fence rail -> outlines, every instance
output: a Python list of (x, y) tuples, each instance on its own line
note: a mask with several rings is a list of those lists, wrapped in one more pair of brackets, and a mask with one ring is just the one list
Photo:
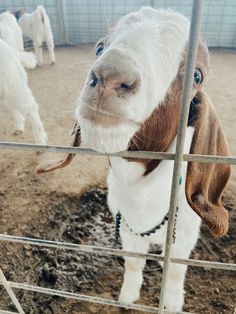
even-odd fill
[[(150, 159), (169, 160), (175, 160), (175, 154), (173, 153), (160, 152), (142, 151), (126, 151), (115, 153), (110, 154), (97, 152), (97, 151), (88, 148), (74, 147), (61, 146), (49, 145), (41, 145), (24, 143), (4, 142), (0, 142), (0, 149), (18, 150), (29, 151), (59, 153), (71, 153), (83, 155), (90, 155), (119, 157), (130, 158)], [(220, 156), (209, 155), (189, 154), (183, 154), (183, 161), (189, 162), (210, 163), (229, 164), (236, 165), (236, 157)]]
[[(165, 313), (177, 313), (165, 310), (164, 311), (165, 289), (168, 278), (168, 271), (170, 263), (177, 263), (192, 266), (211, 268), (226, 270), (236, 271), (236, 264), (231, 264), (189, 259), (183, 259), (170, 257), (171, 242), (173, 231), (173, 226), (178, 193), (180, 172), (182, 161), (192, 162), (219, 163), (231, 164), (236, 165), (236, 157), (195, 155), (187, 154), (183, 155), (183, 148), (185, 137), (187, 122), (190, 93), (192, 82), (200, 27), (200, 23), (202, 0), (193, 0), (191, 25), (189, 39), (189, 43), (185, 73), (183, 93), (183, 98), (175, 154), (155, 152), (122, 152), (115, 154), (110, 154), (110, 156), (119, 156), (133, 158), (143, 158), (167, 160), (174, 160), (174, 167), (169, 210), (169, 216), (164, 258), (155, 254), (143, 254), (130, 252), (103, 247), (91, 246), (59, 242), (0, 234), (0, 241), (4, 241), (41, 246), (57, 249), (62, 249), (104, 255), (126, 256), (147, 259), (164, 262), (160, 299), (159, 308), (134, 304), (128, 306), (112, 300), (91, 296), (45, 288), (24, 283), (19, 283), (7, 281), (2, 271), (0, 269), (0, 282), (5, 288), (15, 306), (19, 314), (25, 313), (15, 295), (12, 288), (49, 294), (78, 300), (119, 307), (125, 307), (145, 312), (164, 314)], [(58, 153), (65, 153), (69, 152), (79, 154), (101, 155), (104, 156), (108, 154), (98, 153), (90, 149), (65, 147), (63, 146), (47, 146), (6, 142), (0, 142), (0, 149), (8, 149), (34, 151), (44, 151)], [(13, 313), (8, 311), (0, 310), (0, 313)], [(188, 312), (177, 312), (183, 314)], [(60, 27), (64, 27), (61, 23)]]
[[(100, 255), (117, 256), (124, 256), (138, 258), (142, 259), (143, 258), (150, 260), (162, 262), (164, 261), (164, 257), (156, 254), (144, 253), (140, 253), (127, 251), (106, 247), (92, 246), (69, 243), (31, 238), (14, 236), (10, 235), (0, 234), (0, 241), (4, 241), (16, 243), (32, 245), (64, 250), (68, 250), (80, 252), (96, 254)], [(171, 263), (175, 263), (182, 264), (197, 267), (211, 268), (225, 270), (229, 270), (236, 271), (236, 264), (228, 263), (216, 262), (199, 260), (189, 259), (174, 258), (170, 258)]]
[[(71, 292), (57, 290), (36, 286), (8, 281), (8, 285), (12, 288), (22, 289), (23, 290), (30, 291), (47, 294), (48, 295), (58, 296), (60, 297), (67, 298), (80, 301), (84, 301), (99, 304), (125, 308), (151, 313), (158, 313), (159, 309), (155, 307), (145, 306), (146, 305), (135, 304), (129, 305), (120, 303), (120, 302), (108, 299), (97, 297), (80, 294), (71, 293)], [(178, 311), (177, 314), (194, 314), (194, 313)], [(164, 313), (169, 314), (175, 314), (176, 312), (165, 310)]]

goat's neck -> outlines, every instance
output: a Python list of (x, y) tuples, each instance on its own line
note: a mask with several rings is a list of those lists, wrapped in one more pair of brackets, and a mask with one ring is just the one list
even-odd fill
[[(132, 151), (139, 150), (143, 151), (164, 152), (168, 149), (176, 136), (178, 127), (181, 97), (181, 89), (180, 82), (175, 81), (172, 85), (169, 92), (166, 97), (163, 103), (162, 103), (154, 110), (152, 114), (143, 124), (138, 132), (134, 136), (131, 140), (128, 150)], [(144, 176), (148, 174), (152, 171), (158, 166), (161, 161), (160, 160), (140, 159), (129, 159), (130, 162), (135, 162), (142, 163), (145, 169)]]

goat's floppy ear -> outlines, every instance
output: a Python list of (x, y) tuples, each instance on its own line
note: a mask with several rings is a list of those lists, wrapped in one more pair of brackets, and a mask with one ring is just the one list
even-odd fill
[[(68, 153), (70, 154), (66, 154), (61, 160), (55, 161), (48, 161), (43, 163), (37, 167), (35, 171), (36, 171), (37, 174), (43, 174), (47, 172), (50, 172), (57, 169), (67, 167), (65, 166), (69, 165), (74, 158), (76, 154), (72, 153)], [(71, 146), (75, 147), (79, 147), (81, 143), (81, 139), (80, 128), (76, 123), (73, 129), (72, 135), (74, 135), (74, 139)]]
[[(217, 236), (222, 236), (228, 231), (228, 215), (227, 211), (223, 206), (221, 202), (222, 193), (229, 179), (231, 170), (231, 166), (226, 164), (199, 163), (195, 162), (190, 162), (188, 165), (186, 183), (186, 195), (188, 203), (192, 208), (202, 219), (209, 228), (212, 233)], [(199, 92), (196, 96), (198, 101), (197, 108), (197, 113), (195, 121), (191, 125), (195, 128), (190, 153), (193, 154), (213, 155), (222, 156), (229, 156), (229, 152), (228, 145), (219, 120), (209, 99), (203, 92)]]

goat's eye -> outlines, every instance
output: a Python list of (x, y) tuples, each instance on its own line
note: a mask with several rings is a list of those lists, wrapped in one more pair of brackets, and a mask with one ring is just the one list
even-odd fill
[(199, 69), (195, 69), (194, 76), (194, 80), (195, 84), (199, 85), (200, 84), (202, 83), (203, 77), (201, 71)]
[(99, 43), (96, 48), (96, 56), (102, 55), (100, 54), (102, 53), (104, 48), (104, 44), (103, 43)]

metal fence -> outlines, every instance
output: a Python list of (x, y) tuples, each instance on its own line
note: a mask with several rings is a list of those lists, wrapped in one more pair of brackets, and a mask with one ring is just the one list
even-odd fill
[[(192, 83), (200, 28), (200, 21), (202, 4), (202, 0), (193, 0), (191, 24), (188, 49), (185, 72), (181, 112), (177, 138), (176, 150), (175, 154), (147, 152), (123, 152), (112, 155), (133, 158), (141, 158), (174, 160), (174, 165), (168, 223), (164, 258), (154, 254), (145, 254), (130, 252), (103, 247), (89, 246), (36, 239), (19, 237), (4, 234), (0, 234), (0, 240), (16, 243), (20, 243), (59, 249), (64, 250), (69, 250), (95, 254), (122, 256), (141, 258), (164, 262), (159, 308), (135, 304), (131, 305), (125, 305), (113, 300), (56, 290), (15, 282), (8, 281), (0, 269), (0, 282), (5, 288), (16, 308), (20, 314), (25, 313), (14, 293), (13, 288), (36, 292), (78, 300), (102, 304), (128, 308), (146, 312), (163, 314), (164, 313), (175, 313), (170, 311), (164, 310), (164, 302), (166, 286), (168, 278), (168, 272), (170, 263), (175, 263), (188, 265), (192, 266), (212, 268), (236, 271), (236, 264), (230, 264), (189, 259), (173, 258), (170, 257), (170, 251), (172, 240), (174, 221), (179, 185), (179, 180), (182, 161), (208, 162), (230, 164), (236, 165), (236, 157), (225, 157), (213, 156), (193, 155), (189, 154), (183, 155), (183, 149), (186, 131), (190, 97)], [(71, 152), (79, 154), (90, 154), (103, 155), (89, 149), (65, 147), (24, 144), (0, 142), (0, 149), (29, 150), (36, 150), (59, 153), (66, 152)], [(0, 313), (13, 314), (13, 312), (0, 310)], [(180, 314), (187, 312), (177, 312)]]
[[(191, 1), (187, 0), (94, 0), (0, 0), (0, 11), (9, 10), (20, 8), (24, 9), (28, 12), (33, 12), (38, 4), (44, 5), (50, 17), (56, 45), (70, 44), (74, 45), (82, 43), (92, 43), (96, 42), (106, 33), (108, 26), (113, 24), (117, 19), (126, 14), (139, 9), (142, 6), (151, 6), (158, 9), (163, 8), (169, 8), (180, 12), (189, 17), (191, 13)], [(206, 0), (203, 2), (202, 15), (201, 32), (206, 39), (210, 47), (231, 47), (236, 48), (236, 0)]]

